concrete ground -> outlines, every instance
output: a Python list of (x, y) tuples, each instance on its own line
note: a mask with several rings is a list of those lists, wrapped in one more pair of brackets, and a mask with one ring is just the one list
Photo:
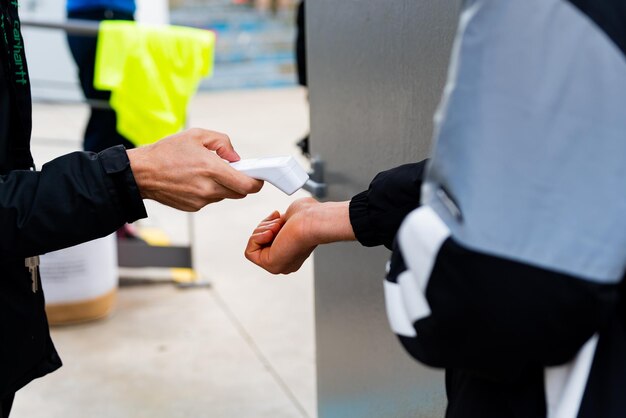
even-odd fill
[[(297, 273), (288, 277), (274, 277), (246, 261), (242, 255), (248, 236), (258, 222), (274, 209), (284, 210), (294, 198), (306, 196), (304, 191), (288, 198), (268, 184), (261, 192), (242, 201), (228, 201), (210, 206), (194, 215), (193, 241), (197, 271), (212, 282), (210, 287), (182, 289), (168, 283), (139, 284), (120, 287), (117, 308), (112, 316), (99, 322), (53, 329), (53, 338), (65, 364), (58, 372), (32, 383), (17, 394), (12, 418), (185, 417), (316, 417), (313, 297), (313, 275), (310, 261)], [(295, 89), (214, 93), (199, 95), (192, 104), (189, 125), (227, 132), (244, 158), (299, 153), (293, 144), (309, 129), (304, 91)], [(34, 111), (33, 149), (39, 165), (55, 156), (80, 148), (80, 138), (87, 112), (82, 105), (36, 104)], [(138, 223), (163, 229), (175, 243), (187, 243), (187, 215), (148, 202), (150, 218)]]

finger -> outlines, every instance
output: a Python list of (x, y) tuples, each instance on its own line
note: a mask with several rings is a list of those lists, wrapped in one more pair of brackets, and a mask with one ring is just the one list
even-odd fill
[(267, 231), (271, 231), (275, 234), (277, 234), (281, 229), (283, 225), (281, 222), (275, 222), (271, 223), (265, 223), (258, 226), (253, 233), (259, 233)]
[(275, 226), (280, 226), (281, 224), (280, 218), (276, 220), (262, 222), (258, 225), (257, 225), (256, 229), (262, 230), (266, 230)]
[(251, 238), (252, 238), (253, 242), (259, 246), (260, 247), (266, 246), (268, 244), (272, 242), (275, 237), (275, 235), (274, 231), (270, 230), (266, 230), (258, 233), (253, 234)]
[(279, 212), (275, 211), (269, 215), (261, 221), (259, 222), (258, 226), (266, 225), (271, 224), (278, 222), (281, 222), (281, 216)]
[(263, 181), (254, 179), (236, 170), (223, 161), (218, 167), (213, 174), (213, 179), (225, 187), (243, 195), (259, 192), (263, 185)]
[(264, 218), (262, 222), (274, 220), (280, 218), (280, 212), (276, 211), (273, 211), (272, 213), (265, 218)]
[(219, 183), (214, 181), (210, 181), (205, 187), (204, 191), (200, 192), (200, 196), (210, 203), (213, 203), (212, 200), (235, 199), (240, 199), (246, 196), (237, 192), (225, 187)]
[(213, 199), (209, 199), (207, 200), (205, 205), (204, 206), (211, 204), (217, 203), (222, 201), (225, 199), (221, 198), (215, 198)]
[(165, 201), (167, 205), (186, 212), (197, 212), (206, 206), (210, 204), (216, 203), (221, 201), (224, 199), (196, 199), (188, 201), (177, 201), (173, 200)]
[(255, 264), (264, 267), (260, 264), (261, 258), (261, 254), (263, 247), (269, 243), (274, 239), (274, 234), (270, 231), (264, 231), (264, 232), (252, 234), (248, 241), (244, 254), (246, 258)]
[(233, 196), (229, 197), (228, 198), (228, 199), (232, 199), (237, 200), (242, 199), (246, 197), (246, 195), (238, 194), (239, 193), (234, 193)]
[(230, 162), (239, 161), (241, 158), (237, 152), (235, 151), (228, 135), (222, 133), (210, 131), (202, 131), (203, 145), (208, 149), (216, 152), (217, 155)]
[(262, 221), (258, 226), (270, 225), (277, 224), (281, 224), (285, 223), (283, 218), (279, 218), (275, 219), (266, 221)]

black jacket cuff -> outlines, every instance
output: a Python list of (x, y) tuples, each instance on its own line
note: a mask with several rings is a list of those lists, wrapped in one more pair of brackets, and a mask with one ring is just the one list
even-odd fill
[(381, 245), (385, 245), (388, 249), (392, 249), (394, 239), (404, 218), (420, 204), (421, 186), (428, 159), (420, 162), (401, 166), (379, 173), (372, 181), (367, 191), (361, 192), (352, 198), (349, 208), (350, 221), (357, 240), (363, 245), (369, 247)]
[(349, 215), (351, 224), (356, 238), (363, 246), (370, 247), (380, 245), (380, 241), (376, 232), (370, 221), (368, 199), (369, 190), (355, 195), (351, 200), (349, 206)]
[(107, 175), (108, 179), (107, 186), (111, 195), (116, 199), (125, 217), (125, 222), (133, 222), (139, 219), (147, 217), (147, 213), (138, 187), (131, 169), (130, 162), (126, 150), (121, 144), (107, 149), (99, 153), (98, 156), (102, 166)]

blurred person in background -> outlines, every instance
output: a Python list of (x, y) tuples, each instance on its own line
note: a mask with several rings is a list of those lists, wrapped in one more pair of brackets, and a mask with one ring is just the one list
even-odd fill
[[(308, 88), (307, 79), (306, 35), (305, 16), (305, 0), (301, 0), (298, 6), (296, 16), (296, 37), (295, 46), (296, 66), (298, 83), (305, 88)], [(304, 156), (310, 157), (310, 152), (309, 133), (305, 137), (298, 141), (296, 145), (299, 147)]]
[[(94, 87), (94, 78), (97, 42), (97, 36), (82, 35), (68, 35), (67, 38), (71, 53), (77, 66), (81, 89), (90, 106), (90, 115), (84, 132), (83, 147), (84, 151), (98, 152), (116, 145), (123, 145), (126, 149), (135, 148), (134, 144), (117, 131), (117, 116), (115, 110), (108, 106), (111, 95), (111, 91), (99, 90)], [(73, 19), (97, 21), (108, 20), (122, 20), (133, 21), (136, 8), (135, 0), (67, 0), (66, 8), (68, 19)], [(126, 224), (117, 231), (117, 237), (121, 239), (138, 239), (138, 234), (132, 224)]]
[[(135, 147), (132, 143), (118, 132), (116, 128), (117, 120), (115, 110), (106, 107), (112, 93), (108, 91), (96, 90), (94, 86), (94, 75), (96, 52), (97, 36), (90, 36), (68, 35), (68, 41), (71, 52), (79, 71), (79, 76), (81, 88), (86, 99), (95, 101), (91, 106), (91, 113), (85, 129), (83, 147), (85, 151), (99, 152), (114, 145), (124, 145), (127, 149)], [(135, 0), (67, 0), (67, 18), (74, 19), (97, 21), (108, 20), (134, 20), (134, 14), (136, 10)]]

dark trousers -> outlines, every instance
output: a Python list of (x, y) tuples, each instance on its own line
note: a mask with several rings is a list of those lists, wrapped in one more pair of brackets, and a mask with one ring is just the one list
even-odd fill
[[(90, 117), (85, 131), (83, 148), (87, 151), (98, 152), (110, 147), (121, 144), (128, 148), (135, 147), (130, 141), (117, 132), (116, 126), (117, 120), (116, 113), (111, 109), (92, 108)], [(82, 90), (86, 99), (108, 102), (111, 94), (109, 91), (96, 90), (93, 85), (97, 39), (95, 36), (81, 36), (69, 35), (68, 40), (70, 49), (79, 71), (79, 77)], [(91, 10), (72, 12), (68, 13), (68, 18), (99, 21), (107, 19), (112, 20), (133, 20), (133, 15), (129, 13), (103, 9), (93, 9)]]
[[(494, 379), (463, 370), (453, 369), (446, 370), (446, 387), (448, 398), (447, 418), (545, 418), (547, 411), (545, 393), (543, 367), (530, 368), (513, 380)], [(626, 385), (626, 279), (620, 284), (620, 299), (616, 313), (599, 331), (599, 340), (577, 418), (626, 418), (626, 397), (623, 392)]]
[(296, 39), (296, 46), (295, 50), (296, 54), (296, 65), (299, 84), (306, 87), (307, 85), (306, 51), (305, 13), (305, 2), (302, 0), (298, 6), (296, 17), (296, 30), (297, 34)]
[(446, 369), (446, 389), (448, 400), (446, 418), (546, 418), (546, 402), (544, 392), (543, 368), (538, 367), (529, 370), (513, 381), (497, 381), (462, 370)]
[(13, 394), (1, 400), (0, 401), (0, 418), (8, 418), (11, 410), (15, 394)]

